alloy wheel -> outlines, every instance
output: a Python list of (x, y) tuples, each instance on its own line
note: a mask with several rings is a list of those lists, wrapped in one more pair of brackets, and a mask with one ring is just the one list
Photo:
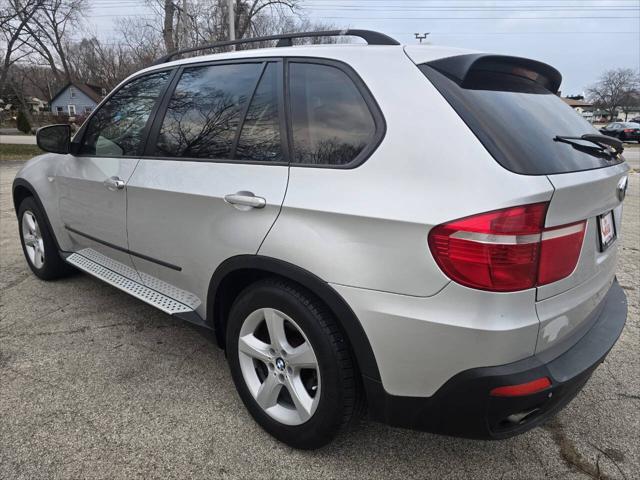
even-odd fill
[(282, 312), (272, 308), (261, 308), (251, 313), (243, 322), (238, 342), (239, 361), (244, 381), (257, 404), (272, 418), (286, 425), (301, 425), (312, 417), (317, 408), (320, 398), (321, 378), (317, 359), (313, 347), (300, 327), (294, 320)]
[(45, 255), (44, 244), (40, 228), (33, 212), (27, 209), (23, 214), (21, 223), (23, 239), (27, 256), (30, 262), (35, 268), (39, 269), (43, 267), (45, 260)]

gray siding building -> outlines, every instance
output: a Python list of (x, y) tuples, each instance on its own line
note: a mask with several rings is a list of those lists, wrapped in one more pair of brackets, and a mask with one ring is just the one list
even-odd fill
[(106, 95), (105, 89), (99, 86), (74, 82), (71, 82), (61, 89), (53, 98), (50, 102), (51, 112), (58, 115), (67, 115), (71, 116), (82, 115), (86, 115), (93, 111), (102, 98)]

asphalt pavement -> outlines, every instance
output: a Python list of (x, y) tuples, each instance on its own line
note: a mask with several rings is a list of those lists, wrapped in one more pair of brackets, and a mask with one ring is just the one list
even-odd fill
[(629, 317), (622, 337), (578, 397), (551, 422), (518, 437), (502, 441), (473, 441), (393, 428), (364, 420), (321, 451), (299, 452), (277, 442), (255, 424), (237, 396), (224, 357), (208, 334), (177, 320), (89, 276), (80, 274), (57, 282), (42, 282), (30, 273), (21, 252), (9, 188), (20, 163), (3, 161), (0, 167), (0, 479), (55, 478), (163, 478), (276, 478), (309, 479), (433, 478), (442, 479), (475, 478), (527, 479), (536, 478), (586, 479), (591, 478), (640, 479), (640, 365), (639, 352), (640, 220), (639, 173), (632, 173), (623, 222), (618, 277), (629, 299)]

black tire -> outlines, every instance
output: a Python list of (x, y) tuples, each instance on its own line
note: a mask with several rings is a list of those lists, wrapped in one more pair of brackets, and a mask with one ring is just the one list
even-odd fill
[[(48, 227), (48, 223), (44, 214), (33, 197), (26, 197), (20, 204), (18, 208), (18, 226), (21, 243), (24, 255), (28, 265), (34, 274), (42, 280), (53, 280), (59, 278), (65, 277), (74, 272), (74, 269), (61, 258), (52, 234)], [(39, 267), (33, 264), (28, 255), (22, 228), (23, 217), (26, 212), (31, 212), (37, 221), (44, 248), (44, 263)]]
[[(259, 281), (246, 288), (237, 298), (231, 309), (227, 326), (226, 339), (227, 356), (232, 376), (240, 396), (253, 418), (271, 435), (292, 447), (300, 449), (315, 449), (329, 443), (354, 417), (361, 399), (350, 348), (329, 309), (311, 293), (295, 284), (276, 278)], [(238, 344), (241, 328), (246, 318), (253, 312), (262, 308), (272, 308), (284, 313), (297, 323), (311, 345), (317, 358), (321, 381), (320, 397), (315, 412), (305, 423), (293, 426), (282, 423), (271, 417), (255, 400), (244, 379), (240, 365)]]

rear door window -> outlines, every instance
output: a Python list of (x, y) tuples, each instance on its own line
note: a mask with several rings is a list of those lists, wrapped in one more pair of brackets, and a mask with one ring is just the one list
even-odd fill
[[(482, 71), (464, 89), (456, 80), (423, 63), (419, 68), (447, 100), (496, 160), (505, 168), (519, 174), (537, 175), (565, 173), (605, 167), (622, 162), (622, 158), (600, 157), (585, 153), (565, 143), (554, 141), (555, 136), (566, 136), (579, 137), (585, 134), (599, 134), (597, 130), (556, 95), (535, 82), (501, 72)], [(591, 142), (583, 145), (594, 147)]]
[(192, 67), (185, 69), (170, 99), (157, 141), (155, 151), (155, 156), (219, 159), (231, 159), (233, 147), (243, 111), (253, 92), (263, 67), (263, 63), (243, 63)]
[(350, 164), (369, 146), (373, 143), (376, 135), (376, 123), (362, 94), (348, 75), (340, 69), (333, 66), (321, 64), (290, 62), (289, 67), (289, 94), (293, 150), (291, 162), (301, 164), (343, 166)]

